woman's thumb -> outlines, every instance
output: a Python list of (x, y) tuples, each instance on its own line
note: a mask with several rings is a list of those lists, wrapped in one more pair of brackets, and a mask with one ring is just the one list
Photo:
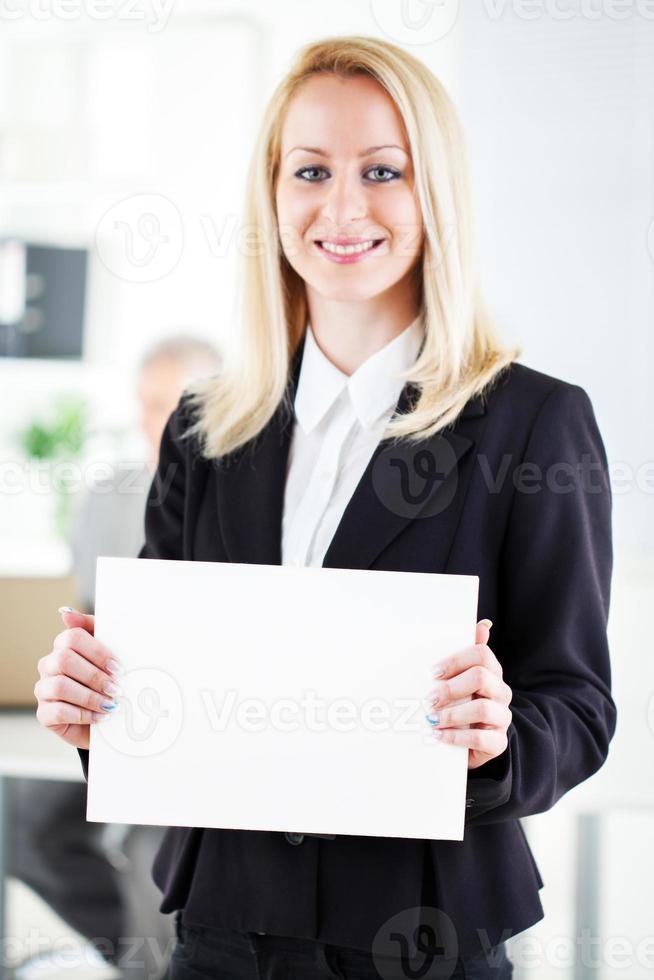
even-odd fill
[(65, 628), (81, 627), (92, 635), (94, 634), (94, 615), (85, 614), (69, 606), (61, 606), (58, 610), (64, 622)]
[(490, 634), (490, 630), (493, 624), (489, 619), (483, 619), (477, 623), (475, 643), (478, 644), (487, 644)]

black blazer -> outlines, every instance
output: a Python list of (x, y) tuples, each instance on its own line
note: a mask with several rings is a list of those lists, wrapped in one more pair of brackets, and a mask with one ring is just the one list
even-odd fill
[[(464, 841), (450, 841), (344, 836), (329, 839), (272, 832), (169, 827), (154, 861), (153, 878), (162, 892), (161, 913), (183, 908), (189, 922), (303, 937), (368, 950), (379, 929), (400, 911), (403, 930), (415, 936), (422, 907), (437, 907), (455, 926), (459, 956), (471, 955), (529, 927), (544, 916), (538, 892), (543, 883), (518, 818), (550, 809), (562, 795), (597, 771), (605, 760), (616, 723), (606, 631), (612, 563), (611, 498), (606, 455), (589, 398), (583, 389), (516, 363), (504, 371), (486, 399), (471, 398), (453, 427), (413, 448), (384, 441), (379, 445), (349, 503), (325, 557), (323, 566), (479, 575), (478, 617), (494, 621), (489, 642), (513, 691), (508, 747), (501, 756), (468, 773)], [(144, 558), (280, 564), (281, 560), (281, 516), (292, 416), (283, 402), (267, 427), (251, 444), (219, 460), (202, 461), (193, 440), (179, 440), (192, 414), (185, 395), (168, 421), (161, 443), (159, 464), (146, 505)], [(388, 793), (403, 793), (409, 806), (421, 806), (420, 787), (403, 785), (401, 774), (389, 772)], [(406, 384), (397, 410), (406, 410), (415, 392)], [(299, 354), (291, 370), (288, 392), (292, 400), (299, 368)], [(89, 752), (80, 750), (86, 776)]]

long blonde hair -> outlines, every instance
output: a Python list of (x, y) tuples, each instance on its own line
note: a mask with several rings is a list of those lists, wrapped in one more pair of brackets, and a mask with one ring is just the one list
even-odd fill
[(384, 437), (421, 440), (453, 423), (470, 397), (482, 393), (520, 353), (520, 349), (503, 349), (481, 300), (470, 187), (463, 134), (456, 111), (444, 87), (422, 62), (387, 41), (361, 35), (326, 39), (303, 47), (267, 104), (247, 175), (245, 225), (258, 230), (266, 246), (241, 260), (240, 306), (241, 330), (236, 347), (220, 375), (194, 381), (185, 388), (197, 416), (185, 436), (198, 436), (203, 457), (219, 457), (238, 448), (260, 434), (286, 396), (290, 365), (307, 325), (305, 284), (282, 255), (276, 216), (275, 189), (279, 167), (282, 127), (287, 106), (300, 86), (317, 72), (331, 72), (343, 77), (363, 74), (375, 78), (391, 96), (403, 120), (409, 143), (425, 234), (422, 255), (417, 266), (421, 279), (421, 311), (426, 335), (419, 357), (404, 379), (414, 385), (417, 393), (410, 410), (390, 420)]

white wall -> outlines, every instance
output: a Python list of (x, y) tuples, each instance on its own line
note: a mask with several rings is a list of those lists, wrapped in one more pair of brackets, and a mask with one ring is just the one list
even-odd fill
[[(620, 548), (654, 557), (654, 523), (652, 519), (654, 416), (649, 407), (654, 315), (654, 249), (648, 249), (648, 229), (654, 216), (654, 22), (635, 16), (625, 20), (575, 18), (523, 20), (514, 12), (495, 20), (482, 13), (486, 3), (467, 9), (457, 101), (465, 118), (475, 171), (486, 290), (497, 316), (524, 350), (524, 363), (583, 386), (591, 396), (614, 470), (616, 540)], [(628, 464), (635, 477), (625, 481), (628, 469), (618, 471), (618, 464)], [(638, 468), (644, 489), (637, 488)]]

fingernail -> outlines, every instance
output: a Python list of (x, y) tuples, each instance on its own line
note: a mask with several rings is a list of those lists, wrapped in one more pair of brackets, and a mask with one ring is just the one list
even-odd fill
[(62, 606), (57, 610), (60, 614), (64, 612), (75, 612), (78, 611), (73, 608), (74, 607), (67, 606)]
[(111, 697), (115, 697), (115, 696), (123, 693), (120, 686), (111, 682), (107, 682), (102, 688), (102, 692)]
[(103, 703), (102, 702), (101, 707), (107, 711), (110, 711), (114, 710), (117, 706), (118, 705), (114, 702), (112, 703)]
[(437, 738), (438, 739), (442, 739), (443, 735), (443, 731), (439, 729), (433, 729), (432, 732), (433, 737)]
[(480, 623), (485, 625), (488, 627), (489, 631), (493, 624), (491, 620), (487, 619), (484, 619), (480, 621)]
[(111, 659), (106, 662), (105, 668), (113, 675), (118, 675), (124, 673), (124, 669), (120, 663), (114, 659)]
[(426, 714), (425, 717), (430, 725), (438, 725), (440, 722), (440, 714), (436, 713), (431, 714)]
[(98, 722), (105, 720), (110, 716), (102, 713), (92, 712), (92, 717), (93, 721)]
[(445, 671), (444, 666), (439, 663), (433, 665), (432, 670), (434, 677), (439, 677), (444, 675)]

